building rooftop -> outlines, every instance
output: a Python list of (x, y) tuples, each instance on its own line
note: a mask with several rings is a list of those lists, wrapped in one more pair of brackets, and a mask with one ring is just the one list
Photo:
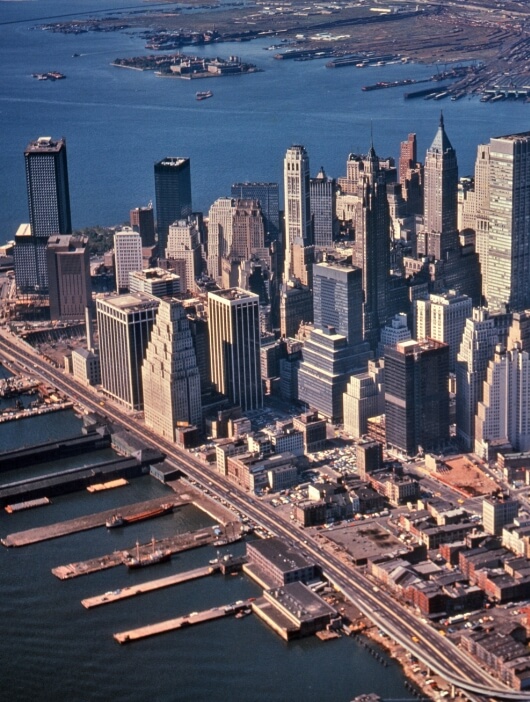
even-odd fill
[(25, 154), (40, 153), (58, 153), (63, 146), (65, 146), (65, 139), (54, 140), (52, 137), (47, 136), (37, 137), (37, 139), (29, 143), (25, 150)]
[(188, 157), (166, 157), (155, 165), (174, 167), (178, 167), (190, 161)]
[(253, 293), (247, 291), (240, 288), (229, 288), (231, 289), (220, 290), (208, 293), (209, 298), (211, 297), (215, 297), (230, 301), (249, 300), (259, 300), (259, 296)]
[(284, 573), (297, 569), (307, 568), (315, 564), (306, 559), (300, 552), (292, 548), (282, 540), (276, 537), (272, 537), (264, 540), (257, 540), (252, 542), (252, 548), (258, 551), (274, 566)]
[(159, 306), (160, 300), (144, 293), (128, 293), (121, 295), (114, 295), (107, 298), (99, 298), (97, 302), (105, 303), (123, 311), (133, 311), (136, 309), (147, 309)]
[(292, 614), (301, 622), (306, 621), (310, 621), (315, 618), (328, 614), (332, 615), (336, 614), (336, 610), (315, 593), (308, 587), (300, 582), (294, 582), (268, 591), (268, 595), (274, 599), (283, 609), (287, 610)]

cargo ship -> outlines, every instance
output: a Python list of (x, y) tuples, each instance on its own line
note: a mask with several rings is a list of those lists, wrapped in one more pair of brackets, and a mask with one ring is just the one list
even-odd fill
[(114, 528), (160, 516), (172, 511), (174, 507), (174, 505), (170, 503), (163, 504), (156, 508), (135, 514), (124, 516), (119, 513), (113, 514), (110, 518), (106, 520), (105, 524), (107, 528)]
[(210, 91), (200, 91), (196, 93), (196, 99), (200, 101), (208, 98), (213, 97), (213, 92), (209, 90)]
[(172, 553), (168, 550), (163, 550), (155, 548), (155, 541), (153, 537), (152, 542), (152, 550), (145, 554), (140, 555), (139, 547), (139, 543), (136, 541), (136, 556), (129, 555), (125, 563), (129, 569), (136, 569), (165, 562), (170, 560)]

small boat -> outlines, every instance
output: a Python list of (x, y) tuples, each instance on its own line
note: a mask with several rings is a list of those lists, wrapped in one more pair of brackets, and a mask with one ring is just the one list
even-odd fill
[(106, 520), (105, 525), (108, 529), (122, 526), (126, 523), (124, 519), (121, 514), (115, 512), (110, 518)]
[(135, 569), (152, 565), (168, 561), (171, 557), (171, 552), (167, 550), (155, 549), (155, 541), (153, 537), (152, 542), (152, 550), (148, 553), (140, 556), (139, 543), (136, 541), (136, 556), (128, 556), (126, 563), (127, 567), (131, 569)]
[(236, 613), (235, 618), (240, 619), (245, 617), (251, 614), (252, 610), (250, 608), (246, 608), (242, 610), (241, 610)]
[(213, 92), (209, 90), (207, 91), (200, 91), (196, 92), (196, 99), (200, 101), (208, 98), (213, 97)]

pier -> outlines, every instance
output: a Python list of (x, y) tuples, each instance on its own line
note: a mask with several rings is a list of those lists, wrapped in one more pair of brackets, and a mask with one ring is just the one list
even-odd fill
[(224, 605), (200, 612), (196, 612), (183, 616), (149, 625), (135, 629), (114, 634), (113, 638), (121, 644), (123, 644), (187, 627), (209, 621), (237, 614), (240, 611), (250, 606), (254, 598), (243, 601), (240, 601), (235, 604)]
[[(0, 540), (5, 547), (19, 547), (57, 538), (71, 534), (103, 526), (116, 513), (115, 509), (101, 512), (74, 519), (11, 534)], [(121, 513), (124, 517), (143, 511), (155, 509), (166, 503), (170, 503), (175, 507), (187, 504), (188, 500), (172, 497), (165, 497), (131, 505), (121, 508)]]
[[(96, 572), (127, 563), (128, 556), (137, 554), (134, 546), (127, 550), (117, 551), (110, 554), (85, 561), (59, 566), (52, 569), (52, 573), (61, 580), (65, 580)], [(169, 551), (174, 554), (213, 543), (217, 537), (212, 528), (208, 527), (194, 532), (188, 532), (175, 536), (155, 541), (155, 548), (165, 551)], [(140, 556), (152, 551), (153, 542), (139, 546)]]
[(84, 599), (80, 603), (87, 609), (118, 601), (175, 585), (208, 576), (219, 571), (221, 566), (211, 565), (185, 572), (127, 587), (108, 592), (102, 595)]

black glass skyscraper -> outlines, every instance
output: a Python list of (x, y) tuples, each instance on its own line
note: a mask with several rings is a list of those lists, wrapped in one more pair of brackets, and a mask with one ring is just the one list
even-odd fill
[(191, 182), (190, 159), (181, 157), (167, 157), (161, 161), (156, 163), (154, 167), (156, 208), (159, 256), (164, 257), (166, 248), (169, 226), (177, 220), (185, 219), (192, 213)]

